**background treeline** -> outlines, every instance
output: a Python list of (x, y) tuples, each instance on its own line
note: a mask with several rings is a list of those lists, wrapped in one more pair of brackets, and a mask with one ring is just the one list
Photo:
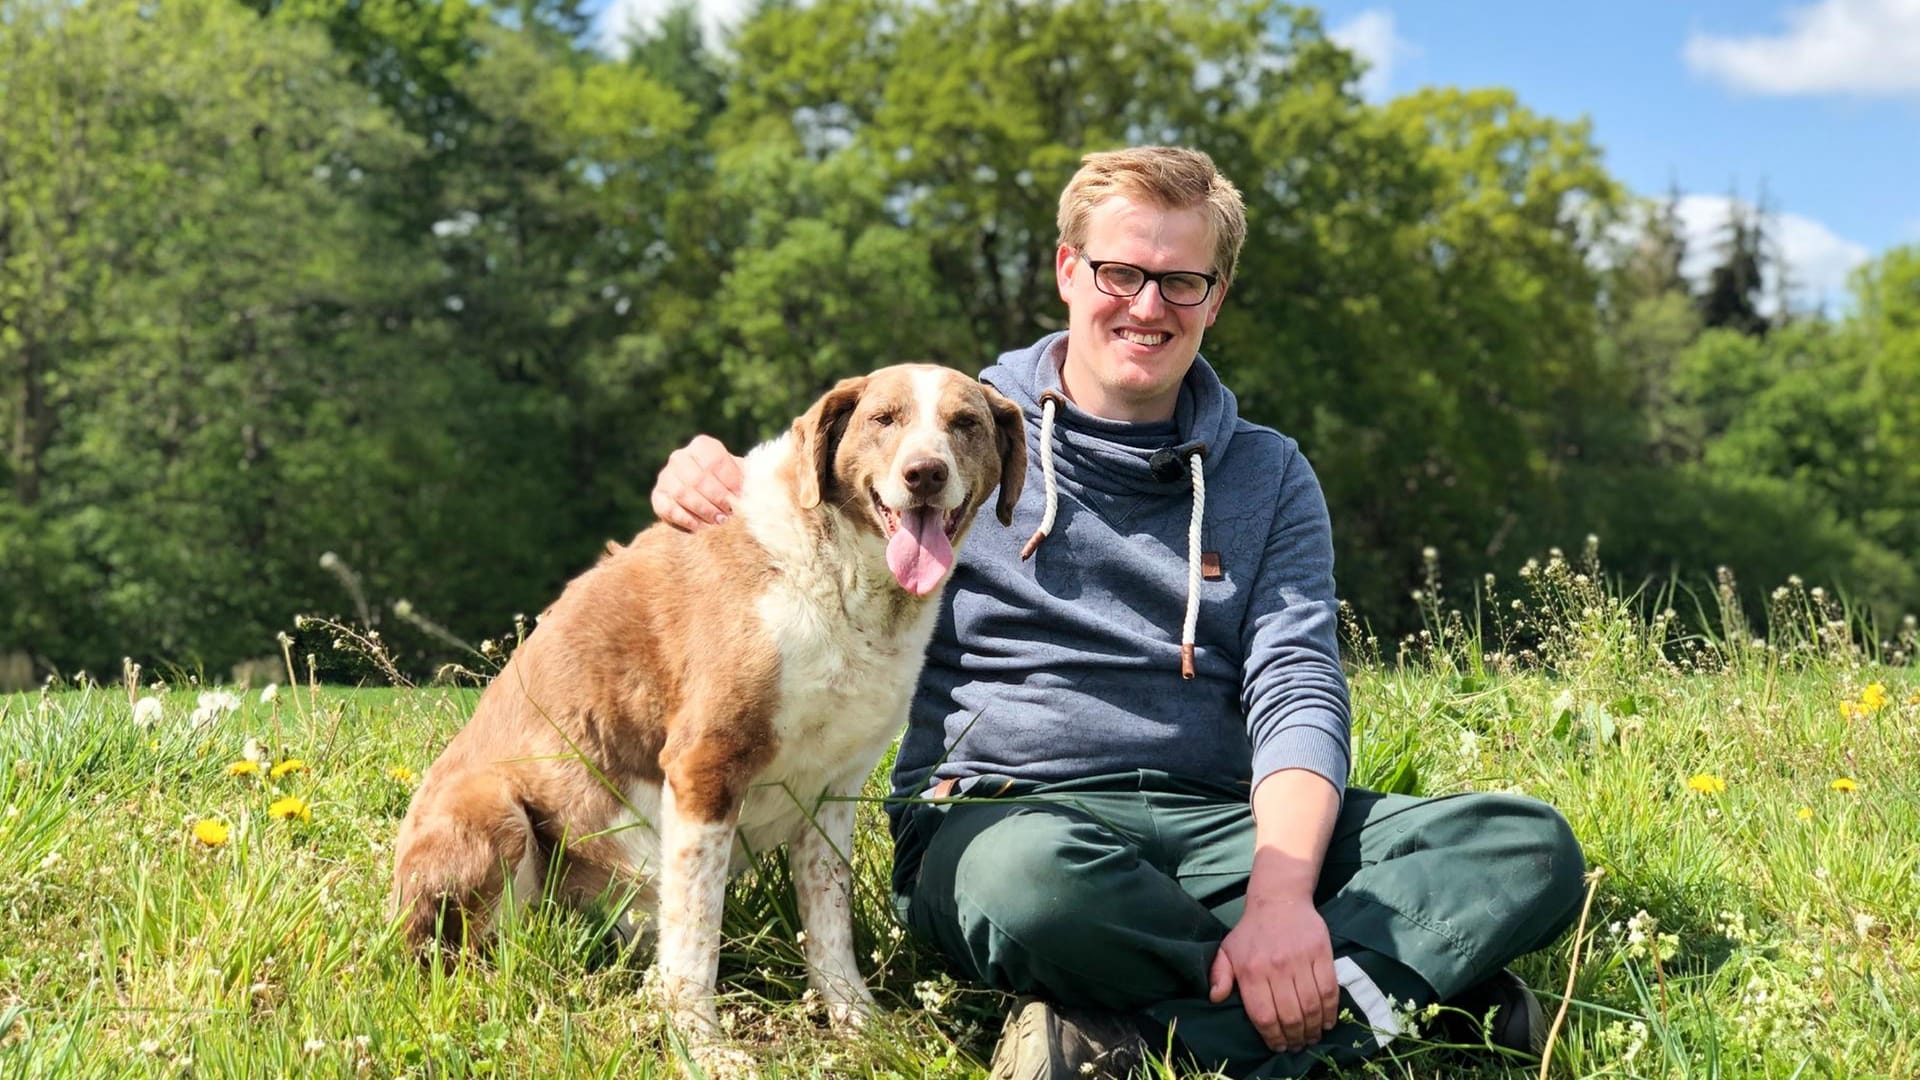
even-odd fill
[(647, 525), (650, 480), (669, 450), (700, 430), (744, 449), (840, 376), (888, 361), (926, 357), (971, 370), (1062, 322), (1051, 279), (1054, 197), (1084, 151), (1147, 140), (1203, 147), (1248, 193), (1252, 228), (1239, 279), (1206, 348), (1253, 416), (1300, 438), (1333, 503), (1342, 590), (1378, 627), (1405, 623), (1427, 545), (1460, 582), (1598, 532), (1612, 572), (1700, 580), (1725, 563), (1756, 589), (1797, 574), (1844, 587), (1888, 618), (1920, 604), (1920, 249), (1894, 250), (1864, 269), (1840, 318), (1762, 316), (1765, 218), (1736, 220), (1704, 288), (1689, 286), (1673, 207), (1636, 203), (1609, 175), (1585, 125), (1536, 114), (1502, 89), (1425, 91), (1376, 107), (1357, 97), (1355, 59), (1328, 41), (1310, 9), (1216, 0), (826, 0), (762, 3), (723, 47), (702, 43), (693, 12), (680, 11), (614, 61), (587, 46), (587, 14), (575, 3), (389, 0), (0, 0), (0, 652), (25, 649), (44, 667), (111, 673), (124, 655), (207, 667), (268, 653), (296, 611), (353, 611), (348, 592), (318, 558), (330, 550), (358, 573), (384, 631), (414, 664), (450, 651), (391, 615), (400, 597), (473, 641), (539, 609), (604, 543)]

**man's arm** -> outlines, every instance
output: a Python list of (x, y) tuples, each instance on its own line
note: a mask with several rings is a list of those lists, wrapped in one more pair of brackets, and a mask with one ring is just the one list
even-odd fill
[(1305, 769), (1286, 769), (1266, 777), (1254, 791), (1255, 851), (1243, 915), (1224, 940), (1211, 968), (1210, 998), (1222, 1002), (1237, 984), (1248, 1017), (1274, 1051), (1297, 1050), (1312, 1044), (1335, 1025), (1338, 1011), (1338, 991), (1328, 930), (1315, 909), (1313, 895), (1340, 805), (1340, 793), (1320, 775)]
[(1276, 510), (1251, 599), (1258, 613), (1245, 625), (1243, 701), (1253, 753), (1255, 852), (1243, 917), (1224, 941), (1212, 973), (1212, 997), (1221, 1001), (1236, 984), (1249, 1018), (1274, 1050), (1304, 1047), (1317, 1041), (1336, 1020), (1338, 996), (1328, 931), (1313, 905), (1313, 894), (1338, 812), (1349, 766), (1349, 707), (1347, 687), (1338, 654), (1331, 531), (1323, 494), (1309, 464), (1295, 450), (1282, 467)]
[(739, 493), (743, 478), (740, 463), (717, 439), (704, 434), (697, 436), (686, 446), (673, 452), (657, 478), (651, 497), (651, 505), (658, 519), (688, 532), (724, 521), (732, 509), (732, 497)]

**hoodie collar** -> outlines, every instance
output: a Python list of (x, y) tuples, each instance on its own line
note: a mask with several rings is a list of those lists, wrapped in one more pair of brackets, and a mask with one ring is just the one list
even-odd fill
[(1182, 383), (1170, 434), (1160, 441), (1146, 436), (1158, 425), (1109, 420), (1085, 412), (1065, 397), (1059, 369), (1065, 355), (1067, 333), (1050, 334), (1027, 348), (1007, 352), (980, 377), (1019, 404), (1037, 426), (1043, 397), (1056, 398), (1056, 468), (1066, 481), (1105, 491), (1168, 494), (1186, 491), (1191, 485), (1184, 471), (1169, 479), (1155, 479), (1153, 459), (1157, 451), (1171, 449), (1182, 462), (1196, 451), (1215, 461), (1225, 453), (1238, 418), (1236, 401), (1204, 356), (1197, 356)]

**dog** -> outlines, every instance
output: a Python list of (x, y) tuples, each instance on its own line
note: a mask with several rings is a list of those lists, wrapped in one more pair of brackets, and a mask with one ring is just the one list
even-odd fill
[(537, 898), (551, 868), (558, 899), (577, 904), (621, 893), (634, 897), (621, 921), (628, 934), (658, 934), (650, 982), (697, 1053), (719, 1039), (714, 997), (725, 881), (755, 854), (788, 843), (809, 979), (837, 1028), (859, 1027), (875, 1006), (852, 953), (850, 859), (855, 795), (903, 725), (956, 550), (994, 489), (998, 521), (1009, 525), (1025, 477), (1026, 443), (1020, 408), (984, 384), (940, 366), (895, 365), (838, 383), (778, 438), (753, 449), (743, 462), (744, 483), (728, 521), (690, 534), (657, 523), (571, 582), (484, 692), (473, 716), (428, 770), (397, 834), (392, 905), (404, 938), (419, 953), (482, 943), (508, 905)]

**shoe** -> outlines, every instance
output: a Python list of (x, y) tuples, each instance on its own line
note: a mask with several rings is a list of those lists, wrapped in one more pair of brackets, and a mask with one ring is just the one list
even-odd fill
[(1079, 1080), (1086, 1077), (1107, 1077), (1119, 1080), (1148, 1059), (1146, 1039), (1128, 1017), (1119, 1013), (1094, 1009), (1070, 1009), (1031, 997), (1019, 999), (1007, 1018), (990, 1064), (990, 1080)]
[(1487, 1045), (1528, 1054), (1538, 1059), (1544, 1048), (1548, 1027), (1539, 1000), (1530, 988), (1511, 970), (1502, 970), (1443, 1003), (1448, 1009), (1459, 1011), (1443, 1013), (1438, 1024), (1441, 1033), (1448, 1041), (1470, 1045)]

